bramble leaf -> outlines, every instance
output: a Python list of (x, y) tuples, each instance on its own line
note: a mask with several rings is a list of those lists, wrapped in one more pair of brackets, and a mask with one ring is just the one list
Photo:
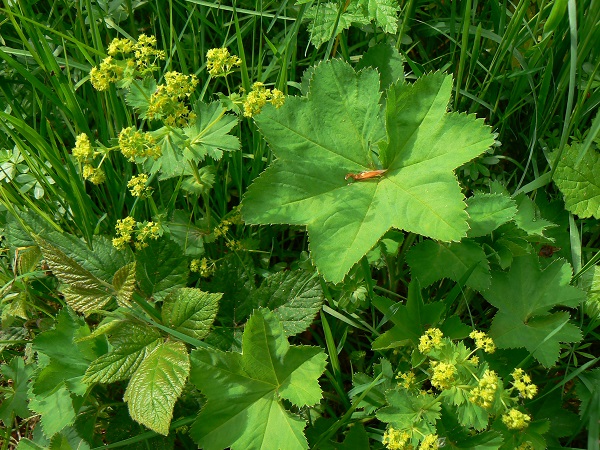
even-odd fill
[(600, 186), (598, 183), (599, 175), (598, 171), (600, 166), (600, 154), (594, 148), (590, 148), (585, 154), (579, 164), (576, 164), (580, 150), (580, 145), (574, 144), (575, 145), (565, 147), (556, 168), (553, 179), (564, 196), (566, 209), (582, 218), (587, 218), (591, 217), (600, 218)]
[(322, 398), (318, 379), (325, 369), (326, 355), (319, 347), (290, 346), (283, 332), (282, 326), (273, 313), (265, 309), (258, 309), (248, 321), (243, 334), (243, 353), (229, 352), (199, 348), (192, 353), (192, 367), (190, 380), (207, 398), (207, 403), (192, 426), (191, 435), (199, 445), (207, 450), (227, 448), (276, 450), (283, 448), (291, 450), (309, 448), (303, 432), (306, 422), (286, 410), (281, 401), (282, 397), (298, 407), (315, 404)]
[(164, 342), (159, 345), (144, 359), (131, 378), (124, 396), (124, 401), (128, 403), (128, 407), (131, 417), (135, 420), (160, 434), (167, 435), (172, 417), (175, 403), (182, 391), (190, 369), (189, 355), (185, 346), (182, 342)]
[(464, 284), (474, 289), (480, 291), (488, 289), (490, 281), (489, 265), (485, 252), (477, 243), (471, 240), (464, 240), (459, 243), (444, 243), (427, 240), (415, 246), (408, 252), (406, 258), (411, 270), (411, 274), (419, 279), (422, 287), (426, 287), (443, 278), (448, 278), (458, 283), (468, 271), (473, 270)]
[(302, 332), (308, 328), (321, 307), (324, 296), (318, 277), (314, 273), (299, 270), (292, 272), (279, 272), (266, 279), (259, 288), (251, 293), (250, 304), (255, 307), (268, 307), (282, 323), (285, 335), (289, 337)]
[(558, 305), (576, 307), (585, 299), (585, 293), (579, 289), (568, 285), (572, 274), (570, 265), (563, 260), (556, 259), (542, 271), (537, 256), (529, 256), (515, 258), (509, 272), (497, 272), (493, 274), (490, 288), (482, 294), (491, 304), (499, 309), (493, 320), (489, 333), (499, 348), (515, 348), (524, 347), (541, 363), (548, 368), (558, 360), (560, 342), (578, 342), (581, 338), (581, 333), (578, 327), (569, 322), (569, 312), (561, 312), (549, 313), (552, 308)]
[[(177, 244), (167, 239), (162, 239), (157, 241), (151, 241), (148, 246), (136, 253), (136, 278), (143, 294), (156, 300), (163, 300), (170, 291), (185, 286), (189, 272), (188, 264), (185, 258), (182, 258), (183, 252)], [(156, 263), (160, 260), (160, 264)]]
[(516, 202), (507, 195), (499, 194), (491, 194), (477, 193), (472, 197), (467, 200), (467, 212), (470, 216), (468, 221), (470, 228), (467, 234), (470, 238), (483, 236), (489, 234), (501, 225), (513, 219), (517, 212)]
[(165, 297), (163, 304), (162, 311), (163, 324), (175, 330), (199, 340), (204, 338), (209, 332), (218, 310), (218, 303), (223, 294), (219, 293), (207, 293), (195, 288), (180, 288), (173, 291)]
[[(489, 128), (472, 116), (445, 113), (452, 90), (452, 78), (439, 73), (426, 75), (413, 84), (399, 82), (388, 89), (386, 113), (380, 110), (379, 78), (376, 71), (369, 68), (357, 73), (344, 62), (334, 60), (320, 64), (314, 70), (308, 97), (287, 97), (285, 105), (278, 109), (267, 107), (255, 118), (260, 130), (270, 144), (277, 159), (249, 188), (242, 204), (242, 213), (247, 223), (259, 224), (280, 223), (306, 225), (310, 241), (311, 254), (318, 269), (328, 281), (340, 282), (354, 264), (362, 258), (390, 228), (397, 228), (446, 241), (457, 241), (466, 235), (468, 227), (463, 196), (453, 170), (483, 152), (495, 141)], [(377, 149), (385, 174), (377, 178), (348, 183), (345, 175), (375, 169), (373, 154)], [(384, 144), (383, 115), (386, 122), (388, 142)]]
[(114, 296), (119, 296), (120, 287), (116, 288), (111, 283), (118, 272), (129, 263), (128, 255), (124, 252), (118, 252), (106, 238), (96, 238), (93, 243), (94, 249), (89, 249), (83, 242), (71, 236), (65, 236), (54, 234), (52, 243), (38, 236), (36, 241), (40, 248), (48, 265), (56, 277), (67, 285), (61, 289), (67, 302), (73, 309), (86, 315), (107, 305)]
[(159, 345), (161, 335), (156, 329), (134, 321), (121, 321), (111, 327), (111, 336), (109, 340), (113, 347), (112, 351), (99, 357), (92, 362), (86, 370), (83, 382), (88, 383), (110, 383), (131, 377), (145, 358)]

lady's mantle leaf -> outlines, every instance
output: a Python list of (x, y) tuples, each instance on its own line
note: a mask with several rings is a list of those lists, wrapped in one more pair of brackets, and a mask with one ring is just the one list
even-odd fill
[(165, 342), (158, 346), (140, 365), (132, 377), (125, 392), (124, 399), (128, 404), (130, 414), (133, 419), (159, 433), (165, 435), (169, 434), (169, 426), (172, 418), (174, 405), (181, 393), (190, 369), (190, 362), (186, 347), (182, 342)]
[(554, 176), (554, 180), (557, 185), (564, 196), (566, 209), (583, 218), (593, 217), (600, 218), (600, 185), (597, 183), (600, 175), (600, 154), (592, 148), (587, 152), (579, 164), (576, 163), (580, 149), (579, 145), (566, 146), (558, 163)]
[(491, 194), (477, 193), (467, 200), (467, 211), (469, 215), (469, 226), (468, 237), (474, 238), (487, 235), (505, 223), (513, 219), (517, 212), (517, 207), (516, 202), (507, 195), (501, 194)]
[[(352, 266), (370, 250), (387, 230), (394, 227), (445, 241), (456, 241), (465, 236), (468, 228), (463, 195), (452, 170), (481, 153), (494, 142), (489, 128), (472, 116), (445, 113), (452, 90), (452, 77), (437, 73), (425, 76), (412, 85), (399, 81), (388, 90), (385, 117), (388, 141), (384, 143), (378, 73), (371, 68), (357, 73), (346, 63), (334, 59), (315, 68), (308, 96), (288, 98), (281, 109), (265, 108), (256, 121), (278, 159), (250, 186), (243, 203), (243, 216), (247, 223), (273, 223), (306, 224), (313, 258), (324, 279), (340, 282)], [(378, 148), (381, 164), (387, 171), (382, 177), (348, 184), (345, 175), (375, 169), (371, 155)]]
[(565, 312), (549, 313), (552, 308), (559, 305), (575, 307), (586, 298), (584, 292), (569, 285), (571, 274), (571, 267), (563, 260), (555, 260), (545, 270), (541, 270), (537, 256), (516, 257), (509, 272), (498, 272), (493, 275), (490, 289), (482, 293), (486, 299), (499, 310), (493, 320), (490, 330), (490, 335), (499, 348), (515, 348), (524, 347), (541, 363), (548, 368), (558, 360), (560, 342), (577, 342), (582, 338), (579, 328), (569, 322), (569, 314)]
[(412, 275), (418, 278), (422, 286), (426, 287), (443, 278), (448, 278), (457, 282), (470, 271), (470, 274), (465, 283), (468, 286), (479, 291), (487, 289), (490, 283), (490, 276), (489, 265), (484, 251), (478, 244), (471, 240), (464, 240), (459, 243), (452, 243), (448, 244), (427, 240), (413, 247), (407, 254), (407, 262), (411, 268)]
[(283, 448), (291, 450), (309, 448), (303, 433), (305, 421), (287, 411), (279, 400), (281, 396), (297, 406), (314, 405), (321, 399), (321, 390), (317, 380), (326, 367), (326, 356), (320, 348), (310, 347), (290, 346), (283, 332), (282, 325), (268, 309), (258, 309), (248, 321), (243, 334), (242, 353), (224, 352), (206, 349), (197, 349), (192, 354), (192, 369), (190, 379), (208, 399), (207, 403), (192, 426), (191, 435), (201, 447), (207, 450), (226, 448), (276, 450)]

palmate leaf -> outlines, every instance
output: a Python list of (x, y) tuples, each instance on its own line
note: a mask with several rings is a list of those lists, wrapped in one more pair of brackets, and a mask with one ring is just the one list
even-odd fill
[(467, 200), (467, 211), (469, 215), (469, 226), (468, 237), (473, 238), (483, 236), (490, 233), (505, 223), (513, 219), (517, 212), (517, 206), (514, 200), (507, 195), (501, 194), (491, 194), (477, 193)]
[(23, 358), (14, 356), (8, 364), (4, 364), (0, 369), (0, 373), (2, 374), (3, 382), (6, 386), (0, 405), (0, 419), (6, 427), (12, 426), (11, 419), (12, 413), (21, 418), (26, 418), (30, 415), (27, 405), (27, 393), (29, 380), (35, 366), (32, 364), (25, 364)]
[(448, 244), (429, 240), (422, 242), (411, 248), (406, 257), (407, 262), (411, 269), (411, 274), (419, 279), (422, 286), (426, 287), (443, 278), (448, 278), (457, 282), (470, 270), (473, 270), (464, 284), (476, 290), (481, 291), (489, 287), (490, 279), (489, 264), (484, 251), (476, 242), (467, 239), (457, 243)]
[(307, 422), (286, 410), (281, 402), (282, 397), (298, 407), (315, 404), (322, 398), (318, 379), (325, 369), (327, 355), (318, 347), (290, 346), (283, 332), (282, 326), (273, 313), (266, 309), (258, 309), (251, 317), (246, 324), (243, 336), (243, 353), (225, 352), (200, 348), (192, 352), (192, 366), (190, 380), (207, 398), (207, 403), (192, 426), (191, 435), (201, 447), (207, 450), (219, 450), (226, 448), (250, 450), (254, 449), (275, 450), (283, 448), (289, 450), (304, 449), (308, 447), (303, 431)]
[[(452, 90), (452, 78), (439, 73), (426, 75), (413, 84), (398, 82), (388, 89), (385, 112), (380, 108), (379, 78), (376, 71), (369, 68), (357, 73), (343, 61), (333, 60), (315, 67), (307, 97), (292, 97), (279, 109), (265, 108), (255, 121), (270, 144), (277, 159), (249, 188), (243, 201), (242, 213), (246, 222), (256, 224), (281, 223), (307, 225), (312, 256), (318, 269), (327, 281), (340, 282), (356, 262), (360, 260), (390, 228), (398, 228), (445, 241), (457, 241), (466, 235), (468, 227), (463, 194), (452, 170), (483, 152), (494, 140), (489, 128), (472, 116), (445, 113)], [(378, 148), (382, 167), (388, 171), (381, 177), (349, 184), (345, 175), (375, 169), (372, 154)]]
[(557, 259), (541, 271), (537, 256), (530, 255), (515, 259), (509, 272), (498, 272), (493, 274), (490, 288), (482, 294), (491, 304), (499, 309), (493, 320), (489, 333), (499, 348), (515, 348), (524, 347), (544, 366), (551, 367), (559, 357), (560, 342), (578, 342), (581, 338), (581, 333), (578, 327), (569, 322), (569, 312), (549, 312), (552, 308), (558, 305), (576, 307), (585, 299), (585, 293), (579, 289), (568, 285), (572, 274), (570, 265), (563, 260)]

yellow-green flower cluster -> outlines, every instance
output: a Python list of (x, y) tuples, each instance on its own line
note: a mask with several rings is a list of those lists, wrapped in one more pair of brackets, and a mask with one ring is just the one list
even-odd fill
[(486, 335), (486, 333), (479, 331), (475, 330), (470, 333), (469, 337), (474, 339), (476, 347), (479, 349), (483, 349), (483, 351), (490, 354), (495, 352), (496, 346), (491, 338)]
[(136, 239), (135, 246), (138, 250), (144, 248), (148, 245), (147, 240), (150, 239), (158, 239), (160, 236), (160, 225), (153, 222), (136, 222), (133, 217), (129, 216), (124, 219), (118, 220), (115, 229), (117, 236), (112, 240), (113, 246), (119, 249), (124, 249), (131, 241), (133, 233), (136, 233)]
[(538, 389), (536, 385), (531, 382), (531, 378), (520, 368), (518, 368), (513, 371), (512, 376), (515, 381), (511, 384), (519, 391), (519, 395), (524, 398), (531, 399), (537, 394)]
[(230, 250), (235, 251), (240, 251), (244, 249), (244, 246), (242, 242), (237, 240), (231, 240), (227, 242), (226, 245)]
[(93, 164), (94, 151), (88, 136), (84, 133), (80, 133), (76, 138), (75, 146), (72, 150), (73, 157), (79, 162), (83, 164), (82, 177), (96, 185), (103, 183), (105, 180), (105, 172), (99, 167), (94, 167)]
[(166, 125), (183, 127), (188, 125), (196, 118), (196, 114), (190, 111), (183, 101), (191, 95), (199, 82), (195, 75), (184, 75), (178, 72), (172, 71), (165, 74), (165, 78), (166, 84), (159, 85), (156, 91), (150, 97), (148, 109), (145, 115), (150, 119), (163, 119)]
[(145, 223), (138, 223), (138, 230), (136, 238), (135, 247), (139, 250), (144, 248), (148, 246), (147, 240), (152, 239), (157, 240), (160, 236), (160, 232), (161, 230), (160, 225), (154, 222), (150, 221)]
[(133, 197), (145, 197), (149, 195), (152, 189), (151, 187), (145, 185), (148, 181), (148, 174), (139, 174), (141, 175), (134, 176), (130, 179), (127, 185)]
[(491, 370), (486, 370), (475, 388), (472, 389), (469, 396), (469, 400), (473, 403), (478, 405), (488, 410), (493, 404), (499, 385), (499, 379), (497, 374)]
[(414, 448), (410, 443), (411, 437), (410, 433), (406, 431), (397, 430), (390, 426), (384, 433), (382, 442), (388, 449), (393, 450), (406, 450)]
[(119, 82), (122, 79), (124, 71), (124, 67), (116, 62), (112, 56), (108, 56), (99, 65), (92, 68), (90, 72), (90, 80), (92, 85), (96, 90), (101, 91), (109, 89), (111, 83)]
[(440, 349), (443, 345), (443, 333), (437, 328), (429, 328), (420, 338), (418, 348), (421, 353), (425, 354), (429, 353), (432, 349)]
[(205, 277), (205, 278), (210, 276), (214, 273), (215, 269), (215, 264), (211, 262), (206, 258), (202, 258), (201, 260), (197, 259), (193, 259), (190, 264), (190, 271), (194, 272), (199, 273), (201, 277)]
[(115, 228), (117, 237), (113, 238), (112, 242), (114, 247), (120, 250), (125, 248), (130, 241), (136, 226), (136, 222), (133, 217), (129, 216), (124, 219), (118, 219)]
[(449, 389), (453, 384), (455, 380), (455, 376), (457, 372), (455, 365), (448, 363), (437, 361), (431, 361), (432, 373), (430, 378), (432, 386), (440, 390)]
[(126, 76), (131, 78), (136, 77), (142, 78), (158, 68), (158, 61), (165, 58), (165, 52), (156, 49), (156, 37), (142, 34), (139, 37), (137, 42), (116, 38), (108, 46), (108, 56), (97, 66), (93, 68), (90, 73), (90, 80), (95, 89), (101, 91), (106, 90), (110, 87), (110, 83), (114, 83), (120, 81)]
[(207, 67), (209, 74), (213, 77), (222, 77), (227, 75), (232, 72), (233, 69), (240, 66), (242, 61), (237, 55), (231, 55), (227, 48), (214, 48), (209, 50), (206, 55), (207, 61)]
[(502, 416), (502, 421), (509, 429), (518, 430), (526, 428), (531, 420), (530, 416), (518, 410), (513, 408), (506, 413)]
[(152, 157), (156, 160), (161, 154), (161, 150), (150, 133), (138, 130), (133, 127), (128, 127), (121, 130), (118, 138), (120, 151), (129, 161), (134, 162), (136, 157)]
[(285, 101), (284, 93), (277, 89), (267, 89), (262, 82), (257, 82), (253, 84), (252, 89), (248, 94), (243, 104), (244, 110), (243, 115), (246, 117), (252, 117), (260, 112), (266, 103), (270, 103), (277, 108), (281, 107)]
[(72, 150), (73, 157), (79, 162), (83, 163), (88, 162), (93, 158), (94, 154), (89, 138), (86, 133), (81, 133), (76, 137), (75, 146)]
[(439, 439), (437, 435), (435, 434), (429, 434), (424, 437), (424, 438), (419, 447), (419, 450), (435, 450), (439, 449)]
[(104, 182), (106, 177), (104, 171), (99, 167), (95, 168), (90, 164), (85, 164), (83, 168), (83, 178), (87, 180), (96, 185), (98, 185)]
[(232, 213), (228, 218), (222, 220), (217, 227), (213, 230), (214, 237), (217, 238), (226, 235), (232, 225), (239, 225), (243, 224), (243, 222), (239, 208)]
[(404, 381), (399, 382), (398, 385), (406, 389), (411, 389), (416, 383), (416, 377), (414, 373), (415, 372), (410, 371), (408, 372), (404, 372), (397, 374), (396, 379), (402, 380)]

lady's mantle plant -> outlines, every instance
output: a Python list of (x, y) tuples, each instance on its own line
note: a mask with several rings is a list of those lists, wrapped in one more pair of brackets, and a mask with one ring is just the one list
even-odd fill
[[(319, 64), (310, 74), (306, 97), (289, 97), (280, 109), (267, 107), (255, 120), (277, 159), (249, 188), (242, 203), (243, 218), (247, 223), (260, 224), (280, 223), (306, 225), (309, 236), (311, 253), (318, 269), (327, 281), (340, 282), (354, 264), (368, 252), (390, 228), (397, 228), (444, 241), (459, 241), (469, 230), (463, 195), (453, 170), (482, 153), (495, 142), (491, 129), (473, 116), (446, 112), (452, 89), (452, 77), (441, 73), (428, 74), (411, 84), (401, 79), (390, 85), (382, 96), (378, 71), (370, 67), (357, 72), (345, 62), (334, 60)], [(384, 169), (382, 176), (351, 183), (347, 182), (347, 174)]]

